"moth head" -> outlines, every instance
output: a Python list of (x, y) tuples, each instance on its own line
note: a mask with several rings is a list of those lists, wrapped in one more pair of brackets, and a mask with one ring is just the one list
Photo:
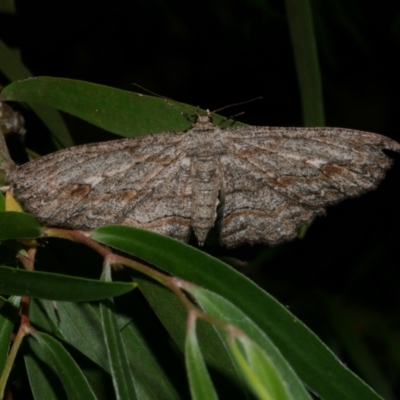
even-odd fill
[(209, 110), (207, 110), (207, 115), (201, 115), (197, 110), (194, 115), (191, 115), (186, 113), (182, 113), (183, 116), (191, 123), (193, 127), (196, 127), (201, 129), (206, 128), (210, 128), (208, 127), (213, 126), (213, 120), (211, 114)]
[(196, 112), (196, 117), (195, 121), (196, 125), (205, 127), (213, 124), (213, 120), (209, 111), (208, 109), (207, 111), (207, 115), (201, 115), (197, 113)]

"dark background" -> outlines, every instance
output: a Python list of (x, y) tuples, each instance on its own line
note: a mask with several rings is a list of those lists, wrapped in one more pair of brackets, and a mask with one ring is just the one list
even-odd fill
[[(291, 43), (283, 1), (250, 1), (226, 0), (197, 2), (195, 11), (184, 2), (169, 0), (96, 2), (90, 1), (16, 1), (17, 16), (0, 15), (0, 36), (10, 47), (19, 47), (24, 62), (37, 77), (42, 75), (80, 79), (135, 91), (134, 82), (164, 96), (210, 110), (261, 96), (262, 100), (223, 111), (228, 116), (244, 110), (240, 121), (253, 125), (302, 126), (300, 98)], [(400, 295), (399, 290), (400, 156), (392, 155), (397, 161), (377, 191), (328, 209), (327, 216), (315, 220), (304, 239), (270, 249), (262, 246), (245, 246), (229, 251), (211, 246), (205, 249), (216, 255), (234, 257), (245, 262), (239, 268), (285, 304), (315, 331), (359, 374), (368, 381), (368, 374), (346, 344), (346, 339), (354, 333), (371, 353), (379, 369), (395, 390), (399, 391), (400, 349)], [(400, 85), (400, 2), (385, 1), (370, 4), (361, 0), (311, 1), (321, 69), (327, 125), (377, 132), (400, 141), (399, 103)], [(34, 115), (27, 114), (27, 145), (42, 154), (53, 150), (49, 135)], [(66, 116), (76, 143), (89, 142), (112, 137), (68, 116)], [(344, 326), (348, 336), (339, 331)]]

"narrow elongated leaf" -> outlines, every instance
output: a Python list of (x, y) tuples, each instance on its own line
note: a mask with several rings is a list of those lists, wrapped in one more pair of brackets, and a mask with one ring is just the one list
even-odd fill
[[(148, 342), (150, 339), (147, 331), (143, 333), (139, 330), (144, 326), (137, 326), (138, 320), (144, 320), (146, 327), (151, 326), (148, 315), (144, 315), (143, 309), (133, 310), (131, 316), (132, 320), (127, 321), (127, 316), (118, 315), (118, 324), (123, 341), (125, 350), (130, 366), (130, 370), (135, 380), (135, 385), (138, 398), (144, 398), (150, 400), (156, 400), (163, 398), (170, 400), (179, 400), (180, 397), (172, 385), (171, 381), (167, 375), (168, 371), (164, 371), (159, 362), (160, 355), (151, 348)], [(169, 357), (168, 360), (168, 367), (176, 370), (176, 362)], [(154, 336), (158, 336), (158, 342), (160, 342), (160, 336), (161, 332), (158, 331)], [(162, 343), (160, 343), (160, 348), (156, 348), (160, 350)], [(138, 317), (139, 313), (143, 316)], [(165, 349), (162, 349), (165, 355)]]
[(99, 316), (100, 313), (95, 311), (97, 304), (67, 302), (61, 301), (57, 301), (56, 305), (50, 301), (36, 299), (30, 303), (30, 318), (34, 326), (53, 334), (68, 343), (106, 371), (109, 372), (109, 364), (107, 358), (107, 352), (104, 344), (104, 340), (101, 323)]
[(206, 367), (199, 345), (196, 334), (196, 324), (194, 320), (188, 325), (185, 347), (185, 358), (189, 381), (192, 399), (197, 400), (208, 399), (210, 400), (218, 398)]
[[(58, 301), (55, 305), (54, 302), (34, 299), (30, 304), (30, 309), (29, 313), (31, 322), (36, 328), (55, 335), (75, 348), (106, 371), (110, 372), (106, 348), (104, 342), (99, 308), (97, 304), (91, 303), (77, 303)], [(134, 323), (119, 315), (118, 324), (124, 342), (124, 346), (130, 365), (130, 371), (135, 377), (138, 397), (144, 393), (147, 399), (157, 400), (161, 398), (167, 398), (171, 400), (176, 400), (180, 399), (167, 377), (158, 363), (157, 355), (153, 354), (141, 333)], [(149, 323), (148, 318), (142, 316), (143, 310), (132, 310), (134, 321), (137, 315), (144, 319), (147, 328)]]
[(260, 348), (253, 342), (246, 337), (240, 335), (235, 337), (232, 341), (228, 341), (233, 355), (248, 384), (259, 399), (268, 400), (290, 400), (292, 399), (285, 387), (285, 383), (280, 375), (278, 371), (268, 358), (261, 348)]
[[(9, 85), (2, 91), (1, 96), (3, 100), (17, 101), (38, 102), (61, 110), (83, 119), (108, 131), (127, 137), (138, 136), (158, 132), (173, 130), (183, 131), (190, 128), (190, 123), (180, 114), (184, 112), (194, 114), (199, 109), (184, 104), (159, 98), (87, 82), (61, 78), (40, 77), (32, 79), (15, 82)], [(215, 115), (215, 122), (219, 122), (222, 118)]]
[(75, 302), (100, 300), (108, 297), (121, 295), (134, 289), (136, 284), (132, 283), (118, 282), (104, 282), (97, 280), (67, 276), (53, 273), (22, 270), (4, 266), (0, 266), (0, 294), (27, 296), (52, 300), (75, 301)]
[[(45, 400), (64, 399), (66, 396), (63, 388), (57, 376), (58, 372), (51, 369), (46, 362), (39, 358), (30, 350), (29, 346), (24, 346), (24, 359), (31, 389), (35, 399), (40, 400)], [(113, 397), (113, 390), (111, 380), (108, 373), (100, 368), (96, 368), (74, 351), (74, 357), (79, 360), (84, 369), (82, 370), (92, 389), (95, 393), (98, 400), (107, 400)], [(43, 324), (38, 323), (38, 300), (31, 300), (29, 314), (31, 322), (37, 327), (41, 329)], [(31, 342), (31, 345), (38, 345), (35, 341), (28, 338)], [(52, 308), (55, 308), (55, 302), (52, 302)], [(91, 327), (87, 327), (89, 332)], [(56, 303), (57, 308), (59, 303)], [(34, 319), (32, 322), (32, 315)], [(104, 346), (104, 342), (101, 344)]]
[(294, 55), (297, 73), (300, 88), (303, 116), (303, 121), (305, 126), (325, 126), (321, 76), (320, 72), (316, 40), (314, 30), (310, 1), (308, 0), (285, 0), (286, 8)]
[(151, 232), (124, 226), (106, 226), (94, 230), (91, 234), (92, 238), (110, 246), (134, 255), (163, 269), (174, 275), (217, 293), (237, 307), (265, 332), (306, 385), (312, 390), (325, 399), (332, 399), (353, 400), (357, 398), (376, 400), (379, 396), (340, 362), (334, 354), (302, 323), (282, 305), (247, 278), (220, 261), (203, 252), (185, 244), (180, 243), (172, 239)]
[(96, 399), (96, 398), (84, 375), (79, 367), (70, 355), (59, 342), (47, 334), (34, 331), (32, 334), (34, 340), (29, 340), (29, 344), (31, 348), (40, 359), (46, 363), (57, 375), (61, 381), (69, 399), (84, 400)]
[[(84, 368), (83, 372), (91, 387), (99, 400), (107, 400), (113, 397), (113, 389), (111, 379), (107, 371), (108, 365), (104, 368), (104, 364), (108, 364), (107, 356), (102, 333), (101, 325), (99, 319), (95, 320), (90, 315), (86, 320), (86, 324), (83, 329), (74, 335), (74, 327), (68, 332), (66, 325), (70, 323), (77, 325), (82, 324), (82, 317), (89, 306), (87, 303), (81, 303), (59, 302), (31, 299), (29, 303), (29, 316), (31, 324), (37, 329), (56, 336), (79, 350), (90, 359), (94, 352), (98, 351), (99, 354), (95, 354), (97, 360), (102, 356), (102, 363), (97, 363), (102, 368), (98, 368), (76, 352), (74, 352), (74, 357)], [(29, 347), (24, 346), (24, 357), (30, 383), (35, 399), (64, 399), (65, 395), (56, 375), (44, 362), (39, 360), (29, 351)], [(79, 321), (70, 320), (66, 321), (63, 309), (62, 307), (67, 304), (77, 307), (70, 310), (75, 312), (80, 308), (86, 309), (75, 315)], [(101, 348), (97, 348), (97, 343), (91, 343), (100, 336), (101, 344)], [(64, 338), (63, 334), (66, 329), (69, 337)], [(51, 393), (47, 398), (43, 395), (48, 393)], [(98, 323), (92, 326), (93, 322)], [(94, 331), (98, 328), (98, 332)]]
[(24, 353), (24, 359), (30, 387), (35, 400), (52, 400), (57, 399), (64, 395), (63, 391), (59, 383), (55, 374), (54, 375), (49, 376), (49, 370), (46, 365), (35, 357), (33, 353), (29, 351)]
[(11, 212), (0, 212), (0, 240), (6, 239), (29, 238), (35, 238), (39, 237), (43, 235), (43, 228), (34, 216), (30, 214), (18, 212)]
[[(257, 366), (250, 365), (251, 357), (246, 353), (247, 365), (251, 371), (245, 371), (248, 379), (252, 378), (254, 382), (250, 382), (250, 386), (258, 393), (262, 392), (269, 393), (274, 400), (274, 395), (284, 396), (286, 391), (282, 389), (283, 384), (285, 385), (291, 398), (299, 400), (301, 399), (310, 400), (309, 396), (298, 377), (271, 340), (249, 317), (233, 304), (219, 295), (195, 286), (186, 289), (196, 300), (196, 301), (207, 314), (231, 324), (240, 329), (265, 352), (268, 357), (262, 362), (263, 368), (262, 373), (265, 373), (267, 367), (269, 370), (269, 376), (264, 381), (264, 387), (259, 387), (263, 382), (260, 378), (261, 374), (257, 374)], [(244, 347), (245, 353), (251, 351), (251, 344), (240, 338), (236, 339), (241, 341), (249, 348)], [(226, 335), (223, 331), (222, 335), (224, 339)]]
[(0, 371), (2, 371), (4, 367), (8, 353), (11, 337), (13, 330), (14, 323), (19, 311), (20, 297), (12, 296), (0, 307)]
[(103, 330), (108, 357), (110, 370), (113, 381), (116, 398), (121, 400), (128, 399), (139, 399), (136, 393), (134, 381), (129, 366), (122, 339), (120, 334), (115, 316), (115, 311), (111, 299), (107, 299), (102, 302), (100, 307)]
[(4, 196), (2, 192), (0, 192), (0, 212), (4, 212), (5, 210), (5, 201)]
[[(114, 305), (112, 299), (104, 299), (100, 305), (101, 319), (106, 349), (108, 354), (109, 366), (115, 390), (116, 398), (122, 400), (135, 400), (139, 399), (136, 393), (134, 381), (130, 371), (129, 365), (122, 339), (118, 326), (116, 318)], [(108, 267), (103, 274), (104, 281), (111, 282), (110, 271)]]
[(0, 71), (11, 81), (28, 78), (34, 76), (29, 69), (22, 63), (19, 49), (11, 49), (0, 39)]
[[(223, 377), (223, 381), (219, 380), (216, 384), (218, 392), (233, 396), (234, 395), (243, 399), (248, 398), (248, 393), (245, 385), (235, 367), (230, 356), (226, 350), (226, 345), (223, 340), (219, 337), (215, 329), (208, 324), (199, 324), (197, 331), (197, 336), (201, 346), (203, 356), (209, 369), (210, 373), (214, 373), (213, 376)], [(134, 278), (138, 283), (138, 287), (144, 295), (157, 316), (165, 327), (184, 355), (186, 333), (186, 325), (187, 311), (171, 291), (155, 282), (144, 278), (139, 275)]]

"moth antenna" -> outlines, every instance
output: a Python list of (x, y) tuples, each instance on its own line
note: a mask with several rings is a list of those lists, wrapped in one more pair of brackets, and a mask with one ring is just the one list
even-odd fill
[(211, 112), (214, 113), (215, 113), (225, 109), (228, 108), (236, 106), (245, 104), (258, 100), (263, 99), (263, 97), (262, 96), (241, 102), (228, 105), (213, 111)]
[(160, 95), (140, 85), (136, 83), (132, 83), (133, 85), (154, 96), (157, 97), (168, 100), (175, 102), (176, 101), (172, 99), (165, 96)]
[(230, 124), (231, 125), (232, 125), (236, 122), (233, 119), (234, 118), (241, 115), (245, 114), (245, 112), (242, 112), (235, 114), (228, 117), (224, 117), (220, 122), (216, 124), (216, 126), (220, 126), (227, 121), (232, 119), (233, 120)]

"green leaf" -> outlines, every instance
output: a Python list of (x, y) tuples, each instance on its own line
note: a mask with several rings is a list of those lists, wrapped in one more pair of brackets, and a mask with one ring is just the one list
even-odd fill
[(32, 352), (24, 350), (24, 360), (31, 390), (35, 400), (53, 400), (61, 398), (64, 394), (60, 386), (55, 373), (49, 372), (47, 365), (39, 360)]
[(2, 294), (26, 296), (52, 300), (74, 301), (75, 302), (100, 300), (109, 297), (117, 296), (128, 292), (134, 289), (136, 285), (135, 283), (116, 282), (103, 282), (98, 280), (75, 277), (59, 274), (45, 272), (29, 271), (12, 268), (4, 266), (0, 266), (0, 293)]
[(27, 213), (8, 211), (10, 212), (0, 212), (0, 240), (6, 239), (29, 238), (35, 238), (39, 237), (43, 235), (43, 227), (39, 223), (36, 218), (32, 215)]
[(35, 331), (34, 330), (31, 334), (34, 340), (29, 340), (28, 342), (30, 347), (38, 357), (48, 365), (57, 375), (61, 381), (69, 399), (84, 400), (92, 399), (95, 400), (96, 398), (84, 375), (79, 367), (70, 355), (59, 342), (47, 334)]
[[(55, 335), (75, 348), (106, 371), (110, 372), (102, 329), (98, 304), (64, 302), (59, 300), (54, 306), (55, 302), (31, 299), (29, 313), (31, 323), (37, 328)], [(159, 364), (157, 355), (153, 354), (147, 343), (148, 337), (144, 338), (134, 322), (142, 318), (147, 330), (149, 323), (148, 317), (143, 315), (143, 310), (134, 308), (131, 312), (133, 321), (126, 321), (126, 317), (118, 316), (118, 326), (120, 327), (126, 353), (129, 360), (131, 373), (135, 376), (136, 386), (139, 399), (143, 392), (147, 397), (143, 398), (157, 400), (161, 398), (180, 399)], [(158, 324), (152, 329), (157, 329)]]
[(232, 353), (239, 367), (251, 388), (259, 399), (268, 400), (290, 400), (295, 397), (289, 395), (285, 387), (285, 383), (275, 367), (260, 347), (246, 337), (241, 335), (235, 336), (229, 343)]
[(365, 400), (379, 399), (376, 393), (342, 364), (332, 352), (301, 322), (282, 305), (250, 280), (220, 261), (201, 251), (167, 237), (147, 231), (125, 226), (106, 226), (94, 230), (91, 234), (92, 238), (110, 246), (136, 256), (167, 271), (172, 274), (216, 293), (232, 303), (251, 319), (271, 340), (290, 364), (297, 374), (307, 386), (321, 397), (328, 399), (354, 400), (354, 398), (361, 398)]
[[(241, 398), (247, 398), (247, 390), (230, 357), (226, 350), (226, 346), (220, 338), (213, 327), (207, 324), (199, 324), (197, 331), (197, 336), (201, 346), (203, 356), (212, 376), (218, 378), (218, 382), (216, 382), (217, 390), (226, 395), (235, 395)], [(183, 305), (171, 291), (155, 282), (145, 278), (139, 274), (134, 277), (138, 283), (138, 286), (153, 310), (175, 342), (184, 354), (186, 333), (185, 329), (187, 312)]]
[[(158, 284), (140, 276), (135, 277), (143, 294), (178, 346), (184, 351), (186, 310), (173, 294), (168, 290)], [(226, 351), (222, 342), (216, 335), (212, 328), (207, 325), (202, 325), (198, 336), (201, 338), (203, 353), (208, 365), (225, 377), (229, 377), (232, 382), (240, 382), (240, 378), (237, 374)], [(166, 255), (171, 251), (171, 257), (173, 257), (174, 251), (178, 253), (182, 250), (180, 247), (180, 243), (169, 239), (170, 240), (159, 249), (160, 253)], [(141, 241), (137, 241), (133, 238), (119, 238), (123, 240), (131, 240), (131, 246), (141, 246)], [(102, 232), (102, 239), (111, 239), (103, 236), (104, 231), (98, 231), (91, 233), (98, 239), (97, 234)], [(147, 231), (137, 230), (138, 234), (144, 233), (147, 234)], [(161, 244), (157, 241), (153, 247), (155, 248)], [(195, 250), (187, 245), (184, 249)], [(191, 259), (192, 254), (188, 254), (186, 258)], [(151, 241), (146, 244), (152, 247)], [(138, 252), (142, 254), (145, 248)], [(119, 233), (119, 227), (112, 227), (116, 228)], [(199, 253), (201, 252), (196, 251), (195, 256)]]
[[(279, 398), (285, 399), (285, 396), (289, 396), (289, 398), (309, 400), (310, 398), (298, 377), (294, 372), (291, 367), (267, 335), (244, 313), (232, 303), (217, 294), (196, 286), (190, 286), (184, 289), (189, 292), (200, 306), (208, 315), (232, 325), (240, 329), (261, 349), (265, 352), (265, 360), (256, 365), (251, 365), (250, 352), (254, 355), (258, 350), (252, 348), (253, 345), (240, 337), (237, 340), (243, 341), (245, 359), (249, 359), (244, 364), (239, 362), (241, 368), (248, 381), (250, 388), (258, 394), (263, 393), (269, 393), (272, 399)], [(226, 333), (218, 330), (219, 334), (225, 339)], [(261, 363), (262, 369), (261, 374), (257, 369)], [(264, 373), (269, 373), (268, 377), (261, 378)], [(237, 352), (234, 358), (238, 358)], [(286, 385), (286, 389), (282, 388)]]
[[(35, 329), (48, 333), (71, 345), (67, 347), (82, 370), (96, 396), (100, 400), (106, 400), (114, 398), (114, 392), (111, 378), (108, 372), (108, 361), (100, 322), (97, 312), (90, 313), (82, 330), (77, 332), (75, 325), (83, 325), (83, 320), (75, 321), (72, 314), (69, 320), (65, 319), (64, 305), (76, 306), (68, 311), (76, 312), (75, 319), (82, 319), (82, 317), (92, 304), (48, 301), (31, 299), (29, 303), (29, 316), (30, 322)], [(30, 382), (35, 398), (41, 400), (43, 392), (58, 393), (48, 397), (52, 399), (64, 399), (65, 395), (55, 373), (50, 370), (45, 364), (32, 355), (25, 345), (25, 361), (27, 369), (31, 367), (32, 371), (28, 371)], [(91, 360), (94, 353), (97, 361), (101, 357), (100, 369)], [(75, 327), (68, 330), (69, 322)], [(100, 337), (100, 343), (92, 343)], [(92, 305), (98, 308), (98, 302)], [(81, 307), (85, 311), (78, 312)], [(66, 330), (67, 338), (63, 336)], [(91, 315), (95, 313), (95, 320)], [(75, 352), (72, 347), (78, 348)]]
[(11, 49), (0, 39), (0, 71), (11, 81), (29, 78), (33, 75), (29, 69), (22, 63), (19, 49)]
[[(58, 147), (68, 147), (74, 144), (70, 135), (67, 127), (59, 112), (55, 110), (51, 104), (44, 105), (28, 99), (26, 101), (52, 133), (53, 140)], [(15, 81), (32, 79), (33, 73), (22, 63), (19, 51), (8, 48), (4, 42), (0, 40), (0, 71), (11, 81)], [(0, 99), (4, 97), (0, 94)]]
[(311, 8), (309, 0), (285, 0), (287, 15), (292, 42), (295, 61), (300, 90), (303, 114), (303, 121), (305, 126), (325, 126), (323, 99), (321, 77), (318, 58), (317, 47), (312, 18)]
[[(138, 399), (136, 392), (134, 380), (131, 374), (127, 357), (115, 315), (115, 309), (112, 299), (104, 299), (100, 305), (101, 321), (104, 335), (105, 345), (107, 350), (109, 365), (114, 386), (116, 398), (121, 400)], [(110, 268), (107, 268), (102, 275), (105, 282), (111, 282), (111, 275)]]
[(29, 302), (29, 320), (31, 325), (36, 329), (53, 335), (56, 330), (56, 324), (53, 324), (47, 313), (47, 309), (52, 309), (52, 313), (54, 314), (58, 311), (55, 310), (55, 306), (59, 304), (54, 301), (48, 301), (32, 298), (31, 298)]
[(186, 338), (185, 349), (185, 358), (189, 381), (192, 399), (196, 400), (209, 399), (218, 399), (217, 393), (216, 393), (205, 364), (199, 345), (196, 334), (196, 321), (193, 319), (189, 324)]
[[(150, 324), (149, 315), (141, 308), (130, 306), (131, 311), (128, 317), (118, 313), (118, 323), (123, 341), (126, 354), (129, 361), (130, 369), (135, 381), (135, 385), (138, 398), (157, 400), (163, 398), (170, 400), (178, 400), (180, 397), (172, 385), (170, 378), (163, 369), (159, 361), (161, 352), (169, 369), (173, 369), (175, 374), (177, 367), (177, 363), (171, 358), (171, 353), (167, 353), (165, 347), (160, 339), (160, 333), (158, 320), (156, 325)], [(155, 344), (152, 339), (157, 341), (158, 347), (154, 349), (150, 346)], [(170, 351), (176, 354), (176, 348)], [(181, 360), (180, 357), (177, 357), (178, 364)]]
[[(38, 102), (58, 109), (78, 117), (104, 129), (122, 136), (130, 137), (171, 130), (183, 131), (189, 129), (191, 125), (181, 114), (182, 112), (193, 113), (199, 110), (191, 106), (176, 102), (123, 90), (87, 82), (61, 78), (40, 77), (32, 79), (15, 82), (9, 85), (2, 91), (1, 96), (2, 100), (17, 101)], [(221, 117), (215, 115), (215, 122), (221, 121)]]
[(6, 361), (9, 349), (11, 337), (13, 330), (15, 320), (19, 312), (20, 297), (12, 296), (0, 307), (0, 371), (3, 371), (4, 366)]
[(99, 313), (94, 310), (98, 307), (96, 304), (57, 301), (56, 305), (51, 301), (33, 299), (30, 303), (30, 321), (37, 328), (53, 334), (68, 343), (106, 371), (109, 372), (109, 367), (107, 359), (107, 353), (104, 345), (104, 341)]

